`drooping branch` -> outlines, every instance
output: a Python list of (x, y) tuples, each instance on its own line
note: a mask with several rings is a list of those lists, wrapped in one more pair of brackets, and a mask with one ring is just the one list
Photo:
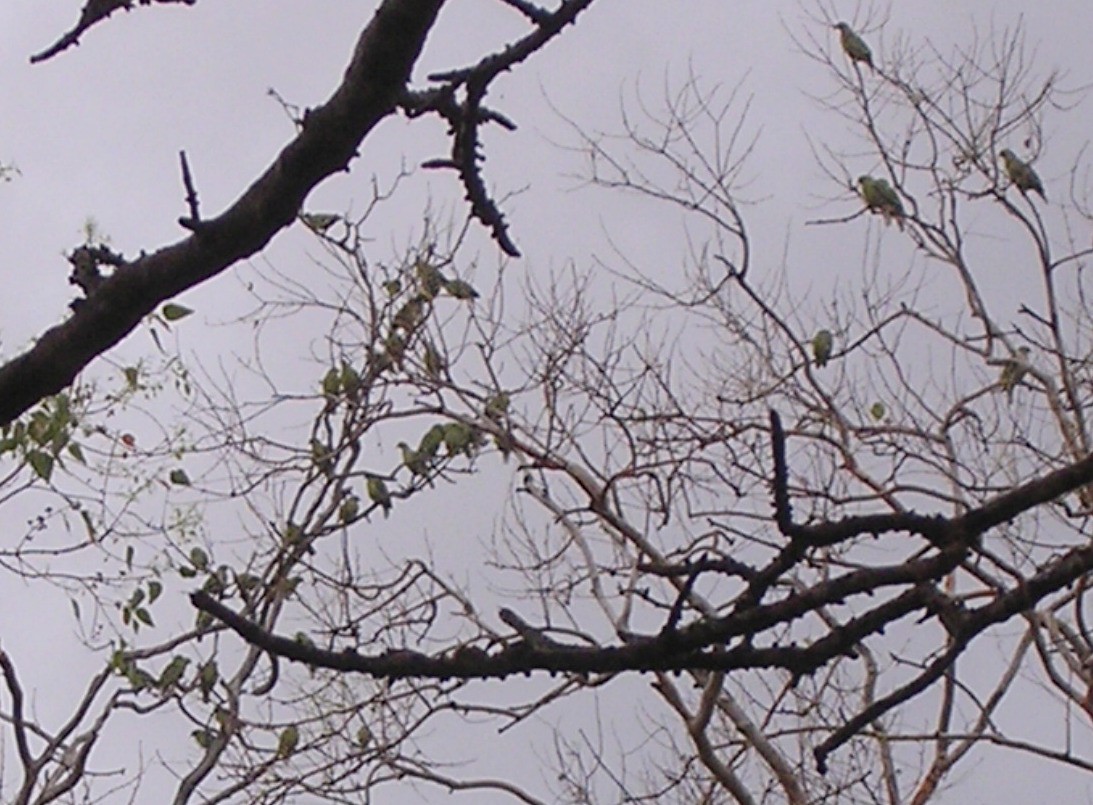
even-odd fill
[[(485, 57), (472, 66), (430, 75), (430, 81), (441, 82), (441, 86), (424, 92), (406, 93), (401, 102), (405, 110), (412, 118), (432, 111), (444, 118), (449, 125), (452, 145), (449, 158), (426, 161), (425, 168), (452, 168), (458, 172), (474, 217), (490, 230), (501, 249), (511, 256), (519, 258), (520, 252), (512, 239), (500, 208), (491, 196), (481, 173), (480, 164), (484, 159), (479, 143), (479, 125), (484, 122), (495, 122), (510, 130), (516, 126), (503, 115), (484, 106), (483, 102), (493, 80), (546, 45), (591, 4), (594, 0), (563, 0), (555, 11), (550, 12), (528, 3), (506, 0), (535, 24), (531, 32), (498, 52)], [(462, 88), (464, 95), (462, 101), (457, 101), (456, 94)]]
[[(80, 37), (94, 25), (106, 19), (116, 11), (122, 9), (129, 11), (133, 6), (133, 0), (87, 0), (75, 26), (64, 34), (48, 48), (30, 57), (31, 64), (46, 60), (79, 43)], [(159, 3), (179, 3), (187, 5), (195, 5), (197, 0), (139, 0), (140, 5), (150, 5), (154, 2)]]
[(282, 151), (264, 173), (220, 216), (204, 221), (184, 240), (140, 257), (112, 272), (65, 322), (47, 331), (30, 350), (0, 367), (0, 424), (8, 423), (39, 400), (66, 387), (91, 360), (120, 341), (161, 302), (212, 277), (263, 248), (277, 232), (291, 224), (308, 193), (325, 178), (348, 167), (364, 137), (394, 109), (444, 0), (384, 0), (360, 37), (342, 83), (326, 103), (305, 115), (301, 132)]

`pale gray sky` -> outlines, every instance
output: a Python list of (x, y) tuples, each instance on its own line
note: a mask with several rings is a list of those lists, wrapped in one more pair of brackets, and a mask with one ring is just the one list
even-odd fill
[[(337, 85), (360, 27), (371, 17), (374, 4), (341, 0), (200, 2), (191, 7), (142, 7), (95, 27), (76, 48), (38, 66), (26, 60), (73, 23), (80, 3), (70, 0), (17, 0), (1, 6), (0, 161), (15, 163), (22, 175), (0, 188), (1, 274), (7, 302), (0, 320), (0, 349), (6, 359), (63, 316), (74, 293), (62, 253), (80, 243), (83, 221), (92, 216), (117, 250), (129, 256), (182, 238), (176, 219), (185, 213), (177, 153), (186, 149), (206, 215), (214, 215), (235, 199), (293, 134), (292, 126), (267, 89), (300, 106), (318, 105)], [(498, 194), (520, 191), (505, 207), (514, 237), (526, 256), (506, 270), (533, 273), (613, 257), (602, 234), (606, 230), (633, 261), (652, 275), (677, 271), (683, 250), (681, 216), (652, 204), (579, 186), (580, 158), (558, 147), (577, 143), (561, 114), (589, 130), (619, 131), (621, 102), (633, 107), (634, 87), (656, 100), (665, 84), (678, 85), (690, 65), (700, 78), (755, 96), (748, 129), (762, 133), (748, 171), (755, 204), (744, 211), (755, 237), (759, 270), (780, 270), (788, 234), (790, 270), (802, 273), (798, 282), (824, 290), (842, 265), (856, 279), (862, 246), (840, 229), (805, 228), (805, 220), (852, 213), (853, 202), (821, 204), (839, 192), (817, 167), (804, 133), (836, 141), (845, 125), (806, 97), (820, 91), (815, 64), (798, 52), (787, 31), (807, 32), (837, 48), (835, 33), (814, 27), (807, 15), (823, 12), (810, 4), (753, 0), (602, 0), (550, 48), (496, 83), (488, 100), (520, 126), (516, 132), (489, 131), (484, 175)], [(1044, 72), (1058, 66), (1076, 88), (1093, 80), (1093, 52), (1085, 41), (1093, 27), (1093, 6), (1081, 0), (966, 2), (925, 0), (894, 5), (882, 34), (870, 36), (877, 53), (899, 36), (929, 39), (944, 53), (976, 27), (984, 37), (1023, 18), (1030, 42), (1041, 42), (1036, 62)], [(351, 173), (318, 187), (307, 207), (321, 211), (361, 207), (373, 172), (383, 179), (448, 151), (443, 128), (435, 119), (388, 119), (367, 142)], [(947, 803), (1034, 801), (1050, 784), (1061, 802), (1093, 797), (1093, 784), (1076, 774), (1010, 753), (966, 765)], [(63, 689), (86, 656), (73, 639), (69, 617), (6, 607), (0, 614), (0, 640), (42, 690)], [(414, 74), (419, 87), (428, 71), (464, 65), (520, 30), (518, 18), (494, 0), (450, 0)], [(376, 217), (376, 258), (386, 257), (420, 218), (425, 204), (460, 214), (462, 192), (449, 174), (416, 172), (394, 208)], [(232, 336), (220, 325), (203, 341), (200, 324), (228, 322), (245, 301), (238, 279), (225, 274), (179, 299), (199, 313), (180, 329), (185, 350), (212, 364)], [(1054, 197), (1063, 197), (1069, 162), (1087, 141), (1087, 106), (1047, 127), (1048, 142), (1039, 169)], [(298, 226), (280, 236), (261, 258), (303, 280), (315, 251)], [(412, 794), (388, 789), (382, 802), (449, 801), (438, 789)], [(153, 348), (145, 331), (137, 330), (113, 357), (140, 356)], [(865, 3), (828, 2), (828, 14), (849, 19), (865, 15)], [(498, 262), (492, 242), (476, 231), (483, 272)], [(1003, 711), (1002, 720), (1041, 729), (1031, 711)], [(532, 756), (524, 756), (523, 779), (541, 788)], [(56, 704), (59, 718), (68, 703), (38, 694), (43, 714)], [(1089, 732), (1073, 739), (1089, 749)], [(107, 371), (101, 360), (89, 372)]]

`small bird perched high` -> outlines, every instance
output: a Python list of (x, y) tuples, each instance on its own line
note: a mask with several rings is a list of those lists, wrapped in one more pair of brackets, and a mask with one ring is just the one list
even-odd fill
[(811, 343), (814, 362), (815, 366), (819, 368), (825, 366), (830, 359), (833, 350), (834, 342), (834, 337), (830, 330), (825, 329), (821, 329), (814, 336)]
[(880, 213), (887, 223), (894, 218), (902, 230), (903, 220), (906, 214), (898, 194), (892, 186), (883, 178), (876, 178), (869, 176), (861, 176), (858, 180), (861, 195), (869, 210)]
[(1003, 149), (998, 155), (1003, 162), (1007, 174), (1012, 183), (1025, 195), (1030, 190), (1039, 194), (1046, 202), (1046, 196), (1040, 178), (1029, 164), (1021, 160), (1009, 149)]
[(1006, 394), (1008, 400), (1012, 401), (1013, 391), (1025, 376), (1030, 366), (1030, 348), (1026, 346), (1017, 347), (1015, 354), (1003, 363), (998, 385)]
[(876, 69), (873, 63), (871, 50), (862, 38), (852, 30), (846, 22), (840, 22), (832, 27), (840, 31), (841, 44), (845, 52), (852, 61), (865, 63), (872, 69)]

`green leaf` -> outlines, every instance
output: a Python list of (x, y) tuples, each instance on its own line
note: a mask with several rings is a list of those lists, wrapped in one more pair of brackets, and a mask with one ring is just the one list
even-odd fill
[(88, 534), (89, 540), (94, 541), (96, 536), (96, 534), (91, 517), (86, 511), (80, 509), (79, 513), (83, 521)]
[(81, 446), (75, 442), (68, 443), (67, 449), (69, 454), (80, 463), (86, 465), (86, 461)]
[(27, 453), (27, 461), (36, 474), (43, 480), (48, 482), (51, 476), (54, 465), (54, 458), (47, 453), (38, 450), (34, 450)]
[(165, 320), (171, 322), (180, 320), (192, 314), (194, 311), (184, 306), (174, 303), (166, 303), (160, 311)]
[(171, 471), (169, 477), (170, 482), (175, 485), (190, 486), (191, 482), (186, 472), (183, 469), (179, 468)]
[(307, 213), (303, 212), (299, 214), (299, 218), (307, 227), (320, 234), (324, 233), (331, 227), (341, 219), (341, 215), (330, 213)]
[(150, 605), (159, 597), (163, 589), (162, 585), (159, 581), (153, 580), (148, 582), (148, 600)]
[(149, 626), (154, 626), (153, 620), (148, 610), (142, 607), (139, 607), (134, 610), (134, 614), (137, 620)]
[(208, 554), (201, 548), (196, 546), (190, 550), (189, 558), (192, 564), (198, 571), (205, 571), (208, 567)]
[(133, 366), (124, 368), (124, 376), (129, 390), (134, 390), (138, 388), (140, 374), (139, 367)]

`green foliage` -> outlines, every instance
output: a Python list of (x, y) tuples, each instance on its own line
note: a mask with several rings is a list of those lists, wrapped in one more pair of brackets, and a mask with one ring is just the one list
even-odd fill
[(20, 456), (39, 479), (49, 482), (52, 478), (55, 468), (64, 464), (64, 455), (70, 456), (81, 464), (86, 464), (83, 448), (74, 438), (79, 426), (79, 419), (74, 410), (73, 398), (67, 393), (62, 393), (46, 399), (32, 412), (0, 429), (0, 455), (11, 452)]
[(145, 587), (138, 586), (133, 592), (125, 603), (121, 605), (121, 616), (123, 624), (131, 628), (137, 633), (142, 625), (151, 627), (155, 625), (149, 609), (161, 595), (163, 590), (162, 583), (154, 579), (148, 581)]
[(194, 312), (192, 309), (176, 303), (165, 303), (161, 309), (161, 316), (168, 322), (176, 322), (189, 316)]

